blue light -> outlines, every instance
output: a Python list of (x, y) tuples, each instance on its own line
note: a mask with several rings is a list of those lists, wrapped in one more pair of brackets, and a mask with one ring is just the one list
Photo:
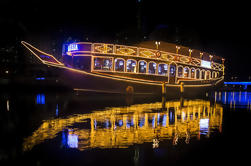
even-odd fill
[(130, 128), (130, 123), (127, 119), (126, 121), (126, 127), (129, 128)]
[(45, 77), (37, 77), (36, 80), (45, 80)]
[(168, 70), (168, 67), (165, 63), (164, 68), (164, 70)]
[(62, 135), (62, 145), (65, 146), (67, 145), (67, 139), (66, 134), (63, 130)]
[(174, 124), (175, 122), (175, 114), (174, 110), (169, 110), (169, 124)]
[(58, 107), (58, 103), (56, 106), (56, 116), (58, 116), (58, 111), (59, 111)]
[(119, 66), (123, 66), (124, 64), (123, 60), (122, 62), (121, 60), (119, 63)]
[(200, 132), (202, 135), (206, 135), (208, 133), (209, 125), (209, 119), (200, 119), (200, 123), (199, 121), (200, 127)]
[(220, 92), (222, 93), (221, 97), (217, 97), (217, 101), (227, 105), (234, 105), (235, 108), (249, 108), (250, 103), (251, 99), (251, 92), (243, 92), (239, 91), (241, 92)]
[(67, 144), (69, 148), (78, 148), (78, 135), (74, 134), (68, 134), (68, 137)]
[(78, 45), (76, 44), (71, 44), (69, 45), (68, 46), (68, 51), (74, 51), (78, 50)]
[(94, 126), (95, 130), (97, 126), (97, 122), (95, 118), (94, 120)]
[(48, 56), (43, 54), (40, 54), (40, 57), (43, 58), (47, 59), (51, 59), (52, 58)]
[(224, 82), (224, 84), (229, 85), (251, 85), (251, 82)]
[(157, 119), (157, 125), (159, 125), (160, 115), (158, 112)]
[(78, 135), (72, 133), (68, 133), (73, 131), (71, 130), (64, 130), (62, 133), (62, 145), (67, 148), (78, 148)]
[(134, 126), (134, 122), (132, 117), (131, 122), (131, 126)]
[(152, 126), (154, 129), (155, 123), (155, 116), (153, 116), (152, 122)]
[(145, 118), (141, 118), (140, 121), (139, 126), (142, 127), (144, 126)]
[(36, 104), (45, 104), (45, 95), (43, 94), (37, 94), (36, 99)]
[(106, 120), (105, 127), (106, 128), (108, 129), (109, 127), (109, 120)]
[(45, 104), (45, 95), (43, 94), (41, 94), (41, 104)]
[(163, 117), (162, 126), (165, 127), (166, 127), (167, 117), (167, 115), (164, 115)]
[(121, 120), (119, 120), (119, 126), (122, 127), (123, 125), (123, 121)]

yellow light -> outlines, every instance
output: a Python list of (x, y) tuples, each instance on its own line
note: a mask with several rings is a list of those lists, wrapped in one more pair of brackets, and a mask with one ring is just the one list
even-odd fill
[[(55, 58), (54, 56), (44, 52), (36, 48), (28, 43), (24, 41), (21, 41), (22, 46), (23, 45), (32, 53), (43, 63), (47, 62), (49, 61), (42, 60), (39, 55), (37, 55), (34, 51), (29, 48), (30, 47), (39, 52), (41, 52), (41, 53), (46, 55), (50, 57), (57, 62), (57, 63), (55, 63), (53, 64), (57, 64), (58, 63), (58, 64), (63, 65), (63, 63), (62, 63)], [(49, 62), (52, 63), (54, 62)]]
[[(199, 124), (201, 119), (209, 119), (209, 131), (211, 126), (221, 132), (223, 113), (223, 107), (217, 103), (212, 107), (209, 101), (199, 100), (184, 100), (183, 103), (179, 101), (169, 101), (164, 103), (168, 111), (170, 108), (174, 108), (175, 114), (175, 119), (174, 124), (169, 124), (169, 112), (165, 111), (158, 113), (151, 111), (163, 108), (163, 104), (160, 102), (155, 103), (137, 104), (126, 107), (110, 107), (103, 110), (92, 110), (91, 113), (72, 115), (68, 116), (68, 117), (45, 120), (31, 135), (24, 139), (23, 147), (23, 151), (29, 151), (36, 145), (40, 144), (46, 140), (53, 139), (64, 129), (68, 129), (75, 123), (80, 123), (87, 120), (90, 120), (90, 129), (86, 129), (78, 128), (73, 131), (70, 131), (70, 134), (75, 134), (79, 136), (78, 149), (81, 151), (91, 148), (126, 148), (134, 144), (141, 144), (146, 142), (153, 143), (153, 148), (159, 146), (159, 142), (163, 140), (174, 140), (175, 144), (179, 142), (178, 139), (184, 139), (195, 138), (200, 132), (200, 126)], [(111, 125), (108, 127), (95, 127), (95, 122), (102, 124), (108, 121)], [(158, 124), (156, 119), (159, 116), (167, 121)], [(133, 119), (134, 125), (127, 128), (127, 121)], [(147, 121), (155, 119), (154, 125)], [(118, 121), (124, 122), (120, 125), (116, 125)], [(140, 119), (144, 119), (143, 123), (140, 125)], [(210, 132), (208, 132), (206, 136), (210, 136)], [(183, 118), (178, 119), (179, 116)]]
[[(80, 70), (69, 68), (65, 66), (64, 65), (64, 64), (59, 61), (52, 55), (46, 53), (38, 49), (26, 42), (22, 41), (21, 43), (34, 55), (43, 63), (49, 66), (51, 66), (63, 68), (76, 72), (80, 73), (94, 76), (99, 77), (106, 78), (123, 81), (129, 82), (133, 82), (143, 84), (154, 85), (159, 86), (163, 85), (161, 81), (154, 81), (142, 79), (138, 79), (129, 77), (121, 76), (117, 76), (101, 73), (96, 72), (92, 73), (87, 72)], [(32, 49), (36, 50), (37, 51), (50, 57), (58, 63), (56, 63), (47, 61), (40, 58)], [(223, 76), (224, 74), (224, 65), (213, 63), (213, 67), (212, 68), (216, 70), (223, 71)], [(205, 84), (203, 85), (184, 85), (184, 87), (196, 87), (205, 86), (209, 86), (212, 84)], [(91, 68), (93, 72), (93, 58), (94, 56), (92, 54), (90, 55), (83, 54), (77, 56), (92, 56), (92, 61)], [(167, 86), (176, 86), (178, 87), (180, 85), (168, 85), (167, 83)], [(182, 55), (180, 55), (181, 59), (186, 57)], [(179, 62), (179, 64), (187, 64), (185, 63)], [(114, 58), (112, 57), (108, 57), (113, 59), (111, 60), (114, 61)], [(168, 65), (169, 65), (174, 62), (169, 62)], [(180, 47), (176, 46), (177, 49), (180, 49)], [(119, 72), (114, 70), (111, 72)], [(218, 78), (216, 78), (220, 81), (222, 79)], [(136, 74), (143, 74), (141, 73), (133, 73)], [(149, 50), (151, 49), (142, 49), (145, 50)], [(145, 58), (148, 59), (154, 59), (152, 58)], [(164, 63), (162, 62), (158, 63), (160, 64)], [(195, 80), (201, 80), (196, 78)], [(157, 75), (155, 76), (159, 76), (161, 75)], [(154, 50), (150, 50), (152, 51), (154, 51)], [(203, 53), (200, 54), (203, 55)], [(72, 54), (73, 56), (75, 55), (73, 54)], [(178, 72), (178, 70), (175, 71)], [(186, 82), (183, 80), (182, 80), (182, 81)], [(104, 57), (106, 56), (101, 56)], [(189, 65), (192, 66), (194, 65)], [(178, 82), (179, 83), (180, 79)]]

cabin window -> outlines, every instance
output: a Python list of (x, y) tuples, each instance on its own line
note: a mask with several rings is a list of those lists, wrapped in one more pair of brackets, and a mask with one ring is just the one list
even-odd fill
[(134, 60), (127, 60), (127, 72), (132, 72), (136, 73), (136, 63), (138, 63)]
[(101, 57), (97, 57), (95, 58), (94, 59), (94, 70), (100, 70), (111, 71), (112, 69), (112, 58), (105, 58)]
[(91, 56), (78, 56), (74, 57), (71, 61), (73, 61), (73, 64), (74, 68), (82, 70), (85, 70), (89, 71), (90, 70), (91, 62)]
[(153, 62), (150, 62), (149, 65), (149, 71), (148, 69), (149, 74), (155, 74), (156, 72), (157, 64)]
[(186, 67), (184, 69), (184, 77), (187, 78), (189, 77), (189, 69), (190, 68)]
[(170, 75), (171, 77), (175, 77), (176, 72), (175, 68), (176, 70), (176, 66), (171, 64), (170, 67)]
[(193, 78), (194, 80), (195, 76), (195, 69), (192, 68), (191, 71), (191, 78)]
[(201, 79), (205, 79), (205, 71), (203, 71), (205, 70), (201, 71)]
[(122, 59), (115, 59), (115, 71), (119, 71), (124, 72), (125, 64), (124, 60)]
[(206, 74), (206, 79), (210, 79), (210, 71), (207, 71)]
[(161, 75), (167, 75), (168, 71), (168, 65), (166, 64), (159, 64), (158, 69), (158, 74)]
[(178, 77), (183, 77), (183, 67), (178, 67)]
[(144, 61), (139, 61), (139, 73), (146, 73), (147, 63)]
[(200, 70), (198, 68), (196, 71), (196, 79), (200, 79)]

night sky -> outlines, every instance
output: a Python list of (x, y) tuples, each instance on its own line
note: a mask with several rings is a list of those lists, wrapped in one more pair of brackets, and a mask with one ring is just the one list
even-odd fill
[(228, 77), (238, 77), (242, 80), (247, 80), (251, 76), (249, 60), (249, 42), (251, 35), (249, 21), (249, 5), (244, 3), (233, 1), (229, 1), (222, 3), (212, 1), (196, 3), (178, 1), (178, 2), (154, 0), (116, 0), (109, 0), (103, 1), (99, 0), (85, 1), (87, 0), (77, 1), (49, 1), (45, 0), (23, 1), (1, 0), (0, 7), (1, 43), (2, 47), (9, 47), (14, 44), (15, 45), (21, 40), (26, 40), (29, 42), (37, 44), (44, 43), (53, 43), (59, 47), (68, 39), (93, 42), (109, 42), (129, 44), (143, 40), (160, 40), (184, 45), (192, 48), (196, 48), (214, 55), (225, 57)]

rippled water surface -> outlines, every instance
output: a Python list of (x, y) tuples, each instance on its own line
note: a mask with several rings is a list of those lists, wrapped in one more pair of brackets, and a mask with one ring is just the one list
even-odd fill
[(194, 164), (199, 165), (219, 163), (224, 164), (234, 162), (243, 163), (248, 160), (248, 155), (244, 151), (250, 147), (248, 136), (251, 121), (250, 92), (218, 92), (212, 93), (211, 97), (202, 99), (165, 99), (156, 97), (134, 96), (111, 96), (78, 94), (74, 93), (70, 94), (40, 92), (32, 94), (16, 94), (11, 93), (1, 94), (0, 106), (1, 134), (0, 162), (7, 165), (15, 163), (30, 165), (46, 165), (50, 164), (65, 165), (151, 165), (159, 164), (172, 165)]

